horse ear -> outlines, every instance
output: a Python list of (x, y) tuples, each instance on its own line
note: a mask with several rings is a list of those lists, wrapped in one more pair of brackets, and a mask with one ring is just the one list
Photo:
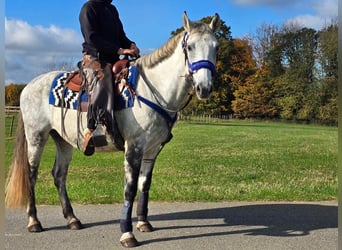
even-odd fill
[(190, 32), (191, 28), (191, 22), (188, 17), (186, 11), (184, 11), (183, 16), (183, 26), (185, 30), (185, 31)]
[(216, 12), (214, 16), (212, 19), (210, 24), (209, 25), (209, 26), (213, 33), (215, 33), (220, 27), (220, 18), (218, 14)]

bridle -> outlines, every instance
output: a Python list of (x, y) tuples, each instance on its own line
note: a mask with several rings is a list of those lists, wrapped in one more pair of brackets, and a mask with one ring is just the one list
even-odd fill
[[(190, 92), (188, 98), (184, 105), (180, 108), (176, 110), (171, 110), (165, 107), (161, 103), (157, 95), (153, 89), (153, 85), (149, 81), (145, 75), (144, 72), (140, 72), (140, 73), (151, 92), (154, 98), (157, 103), (155, 103), (137, 94), (137, 99), (141, 101), (156, 111), (163, 116), (170, 128), (171, 128), (177, 119), (177, 113), (185, 108), (191, 101), (194, 94)], [(200, 69), (205, 68), (210, 70), (213, 78), (216, 74), (216, 68), (214, 64), (209, 60), (202, 60), (191, 62), (188, 56), (187, 39), (188, 41), (189, 35), (185, 30), (182, 42), (182, 49), (185, 56), (185, 60), (188, 66), (189, 70), (188, 74), (186, 77), (192, 84), (194, 89), (193, 75)], [(173, 117), (168, 113), (176, 113)]]
[(201, 60), (193, 62), (191, 62), (188, 56), (187, 43), (187, 41), (189, 37), (188, 32), (185, 31), (184, 34), (182, 42), (182, 46), (183, 52), (185, 55), (185, 59), (187, 63), (189, 68), (189, 73), (191, 77), (194, 73), (195, 73), (200, 69), (205, 68), (210, 70), (211, 72), (212, 77), (214, 77), (216, 74), (216, 68), (214, 64), (209, 60)]

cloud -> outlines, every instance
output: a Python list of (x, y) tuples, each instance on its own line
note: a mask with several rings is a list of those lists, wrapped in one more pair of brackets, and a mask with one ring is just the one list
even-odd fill
[(338, 0), (302, 0), (304, 1), (293, 0), (233, 0), (235, 4), (239, 5), (250, 6), (262, 6), (271, 8), (279, 10), (280, 9), (288, 9), (295, 10), (298, 12), (302, 10), (306, 12), (306, 14), (299, 14), (285, 21), (285, 25), (290, 24), (296, 24), (303, 27), (313, 28), (318, 30), (330, 24), (338, 15)]
[(26, 22), (21, 20), (11, 20), (5, 19), (5, 70), (6, 84), (13, 82), (18, 83), (27, 82), (35, 76), (41, 73), (48, 71), (50, 66), (65, 62), (70, 62), (72, 57), (76, 62), (76, 58), (81, 58), (82, 42), (82, 38), (80, 34), (70, 29), (63, 29), (53, 25), (48, 27), (38, 26), (33, 26)]
[(323, 1), (319, 0), (315, 0), (313, 4), (313, 8), (317, 13), (318, 15), (322, 16), (333, 17), (337, 17), (338, 13), (338, 0), (325, 0)]
[(298, 2), (298, 0), (285, 0), (287, 1), (281, 0), (233, 0), (234, 3), (238, 5), (253, 6), (260, 6), (277, 7), (292, 6), (296, 6)]
[(336, 0), (327, 0), (323, 1), (319, 0), (313, 0), (311, 5), (310, 5), (313, 11), (313, 14), (298, 15), (286, 21), (285, 24), (294, 23), (304, 27), (315, 28), (313, 29), (319, 30), (326, 26), (327, 25), (331, 24), (332, 21), (337, 18), (338, 14), (338, 1)]

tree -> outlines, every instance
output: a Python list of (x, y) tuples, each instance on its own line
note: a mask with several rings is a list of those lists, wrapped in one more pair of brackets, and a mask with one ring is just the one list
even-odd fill
[(19, 106), (20, 96), (20, 94), (25, 85), (17, 85), (13, 83), (12, 84), (5, 86), (5, 105), (12, 106)]
[(246, 79), (244, 84), (239, 86), (234, 93), (235, 99), (232, 103), (233, 110), (236, 116), (240, 118), (273, 118), (277, 115), (278, 111), (277, 107), (274, 102), (275, 91), (274, 86), (274, 82), (269, 77), (269, 73), (265, 67), (260, 69), (254, 74), (250, 76)]
[(338, 112), (338, 69), (338, 60), (337, 56), (338, 46), (338, 27), (336, 23), (334, 23), (320, 31), (318, 35), (318, 60), (320, 64), (320, 72), (319, 76), (320, 95), (320, 101), (321, 101), (318, 113), (318, 119), (327, 122), (332, 122), (337, 124)]
[(278, 79), (276, 84), (278, 104), (281, 110), (281, 117), (287, 119), (313, 120), (316, 115), (317, 105), (317, 98), (316, 93), (317, 88), (314, 76), (315, 68), (315, 54), (317, 46), (317, 33), (314, 29), (290, 27), (284, 27), (284, 30), (281, 36), (282, 62), (285, 68), (285, 73), (280, 77)]
[(263, 67), (267, 67), (268, 74), (272, 77), (278, 77), (284, 73), (284, 69), (282, 63), (282, 54), (280, 32), (280, 28), (276, 25), (267, 24), (263, 23), (256, 31), (256, 35), (254, 37), (252, 42), (253, 46), (254, 53), (256, 57), (256, 61), (259, 69)]

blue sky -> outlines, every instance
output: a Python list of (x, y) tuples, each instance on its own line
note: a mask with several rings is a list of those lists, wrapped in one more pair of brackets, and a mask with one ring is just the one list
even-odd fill
[[(187, 11), (190, 20), (196, 20), (218, 13), (227, 26), (231, 26), (232, 36), (241, 38), (246, 35), (252, 36), (258, 27), (264, 23), (281, 25), (288, 22), (295, 22), (306, 27), (320, 29), (332, 19), (337, 17), (338, 0), (202, 0), (198, 1), (192, 0), (179, 1), (175, 0), (115, 0), (111, 2), (118, 8), (127, 36), (132, 40), (136, 42), (143, 54), (151, 51), (159, 47), (167, 41), (171, 32), (182, 26), (182, 12)], [(81, 50), (82, 38), (79, 27), (78, 17), (79, 11), (85, 0), (50, 0), (46, 1), (38, 0), (8, 0), (5, 4), (5, 74), (6, 84), (13, 83), (26, 83), (38, 74), (48, 71), (61, 61), (71, 64), (76, 63), (81, 57)]]

